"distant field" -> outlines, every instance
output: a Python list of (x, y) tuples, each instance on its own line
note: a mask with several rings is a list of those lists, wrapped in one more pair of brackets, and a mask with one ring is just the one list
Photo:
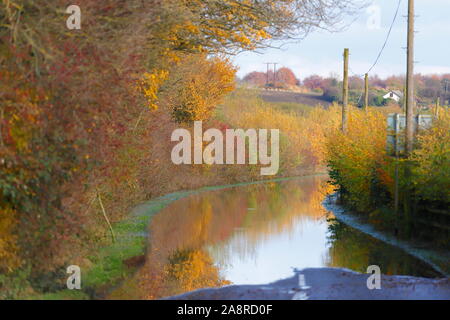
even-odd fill
[(319, 95), (299, 93), (294, 92), (272, 91), (261, 91), (260, 96), (264, 101), (269, 102), (273, 102), (278, 103), (282, 102), (289, 103), (293, 103), (311, 106), (314, 107), (320, 105), (324, 107), (328, 107), (331, 103), (325, 100)]

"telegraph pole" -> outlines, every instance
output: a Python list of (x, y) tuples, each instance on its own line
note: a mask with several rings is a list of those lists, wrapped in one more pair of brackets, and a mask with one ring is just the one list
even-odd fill
[(447, 94), (449, 81), (446, 79), (444, 79), (445, 83), (445, 91), (443, 101), (443, 105), (446, 106), (447, 106)]
[(266, 81), (266, 87), (268, 87), (269, 83), (269, 71), (270, 65), (273, 63), (265, 63), (267, 66)]
[(278, 63), (273, 63), (274, 67), (274, 87), (276, 90), (276, 83), (277, 79), (276, 72), (276, 67)]
[(406, 113), (406, 99), (407, 93), (406, 84), (404, 85), (403, 94), (402, 110), (402, 112), (405, 111)]
[(408, 7), (408, 26), (407, 49), (407, 83), (406, 108), (406, 151), (407, 155), (411, 154), (413, 150), (414, 134), (414, 116), (415, 106), (414, 83), (414, 22), (415, 18), (414, 13), (414, 0), (409, 0)]
[(344, 133), (347, 131), (348, 121), (348, 78), (349, 56), (349, 49), (347, 48), (345, 49), (344, 50), (344, 65), (343, 86), (343, 95), (342, 116), (342, 130)]
[(435, 112), (435, 118), (438, 119), (439, 117), (440, 100), (440, 97), (438, 97), (436, 101)]
[[(409, 0), (408, 5), (408, 24), (407, 47), (407, 67), (406, 96), (406, 148), (406, 157), (410, 157), (413, 151), (415, 130), (414, 116), (415, 110), (414, 77), (414, 22), (415, 18), (414, 5), (414, 0)], [(412, 216), (414, 210), (413, 207), (413, 193), (411, 188), (407, 188), (403, 191), (404, 201), (404, 222), (406, 227), (406, 231), (409, 235)], [(406, 162), (404, 169), (404, 175), (409, 179), (411, 175), (411, 162)]]
[(365, 75), (365, 93), (364, 108), (366, 112), (368, 111), (369, 101), (369, 80), (368, 78), (369, 76), (367, 72)]

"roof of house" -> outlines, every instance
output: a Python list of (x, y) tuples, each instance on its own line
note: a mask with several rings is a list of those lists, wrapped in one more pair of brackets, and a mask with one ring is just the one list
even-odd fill
[(391, 91), (400, 97), (403, 97), (403, 92), (399, 90), (393, 90)]
[(396, 95), (401, 98), (403, 97), (403, 92), (399, 90), (391, 90), (387, 92), (384, 96), (386, 96), (390, 94), (390, 93), (394, 93)]

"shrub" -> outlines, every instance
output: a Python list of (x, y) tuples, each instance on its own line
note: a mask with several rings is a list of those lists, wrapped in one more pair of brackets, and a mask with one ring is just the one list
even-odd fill
[(372, 198), (378, 196), (373, 191), (373, 183), (379, 179), (377, 177), (378, 173), (377, 169), (386, 161), (386, 123), (384, 115), (380, 112), (371, 110), (368, 113), (351, 107), (348, 125), (348, 132), (345, 134), (338, 130), (330, 138), (327, 143), (327, 157), (330, 174), (333, 184), (337, 186), (347, 204), (358, 211), (362, 212), (367, 211), (371, 208)]
[(235, 88), (235, 74), (236, 70), (228, 60), (220, 58), (207, 58), (203, 55), (195, 55), (186, 59), (182, 66), (178, 68), (177, 72), (180, 76), (179, 77), (177, 94), (169, 98), (172, 110), (171, 111), (174, 121), (181, 123), (187, 123), (192, 121), (205, 120), (210, 118), (216, 105), (220, 103), (224, 96)]
[(330, 102), (340, 101), (341, 93), (338, 87), (328, 87), (324, 89), (323, 95), (324, 99)]
[(450, 113), (448, 109), (441, 112), (439, 120), (435, 120), (433, 126), (428, 130), (421, 132), (418, 137), (417, 143), (417, 147), (414, 151), (412, 158), (414, 163), (413, 172), (413, 184), (418, 195), (423, 199), (431, 201), (437, 201), (446, 203), (450, 203), (450, 129)]
[[(337, 130), (327, 144), (327, 158), (331, 180), (340, 192), (344, 204), (350, 208), (362, 213), (369, 214), (371, 219), (386, 228), (392, 228), (394, 219), (398, 224), (399, 230), (402, 235), (411, 236), (414, 230), (418, 235), (423, 228), (418, 226), (417, 218), (435, 219), (430, 224), (445, 223), (441, 218), (423, 214), (420, 210), (424, 208), (445, 210), (449, 206), (450, 170), (450, 118), (448, 110), (442, 111), (440, 119), (435, 121), (430, 129), (419, 132), (413, 154), (408, 158), (401, 158), (397, 161), (394, 157), (389, 156), (386, 151), (386, 118), (382, 112), (370, 110), (367, 114), (363, 111), (351, 110), (347, 134)], [(394, 217), (394, 195), (395, 169), (398, 165), (399, 213)], [(440, 241), (436, 235), (436, 244)]]

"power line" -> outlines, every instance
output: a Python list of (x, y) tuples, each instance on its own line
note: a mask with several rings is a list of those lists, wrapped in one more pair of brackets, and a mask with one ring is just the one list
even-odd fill
[[(378, 63), (385, 49), (389, 39), (392, 32), (393, 27), (397, 19), (402, 0), (399, 0), (398, 3), (394, 17), (390, 26), (385, 40), (379, 52), (375, 61), (366, 73), (367, 74), (369, 74), (374, 68)], [(360, 78), (364, 78), (366, 74), (356, 74), (350, 67), (349, 69), (353, 76), (356, 76)], [(359, 103), (363, 95), (364, 90), (362, 91), (357, 103), (359, 106)]]
[[(384, 51), (384, 49), (385, 49), (389, 39), (392, 32), (393, 27), (397, 19), (402, 0), (399, 0), (398, 3), (397, 7), (393, 20), (391, 24), (385, 40), (383, 45), (380, 51), (377, 56), (376, 60), (366, 73), (370, 73), (378, 63), (380, 58)], [(364, 77), (364, 73), (363, 75), (359, 75), (355, 73), (351, 70), (354, 76), (355, 75), (359, 77)]]
[(375, 67), (379, 60), (386, 46), (391, 34), (393, 27), (398, 16), (399, 11), (402, 0), (399, 0), (398, 2), (397, 9), (390, 27), (386, 38), (384, 43), (373, 65), (369, 69), (366, 73), (370, 73), (374, 67)]

